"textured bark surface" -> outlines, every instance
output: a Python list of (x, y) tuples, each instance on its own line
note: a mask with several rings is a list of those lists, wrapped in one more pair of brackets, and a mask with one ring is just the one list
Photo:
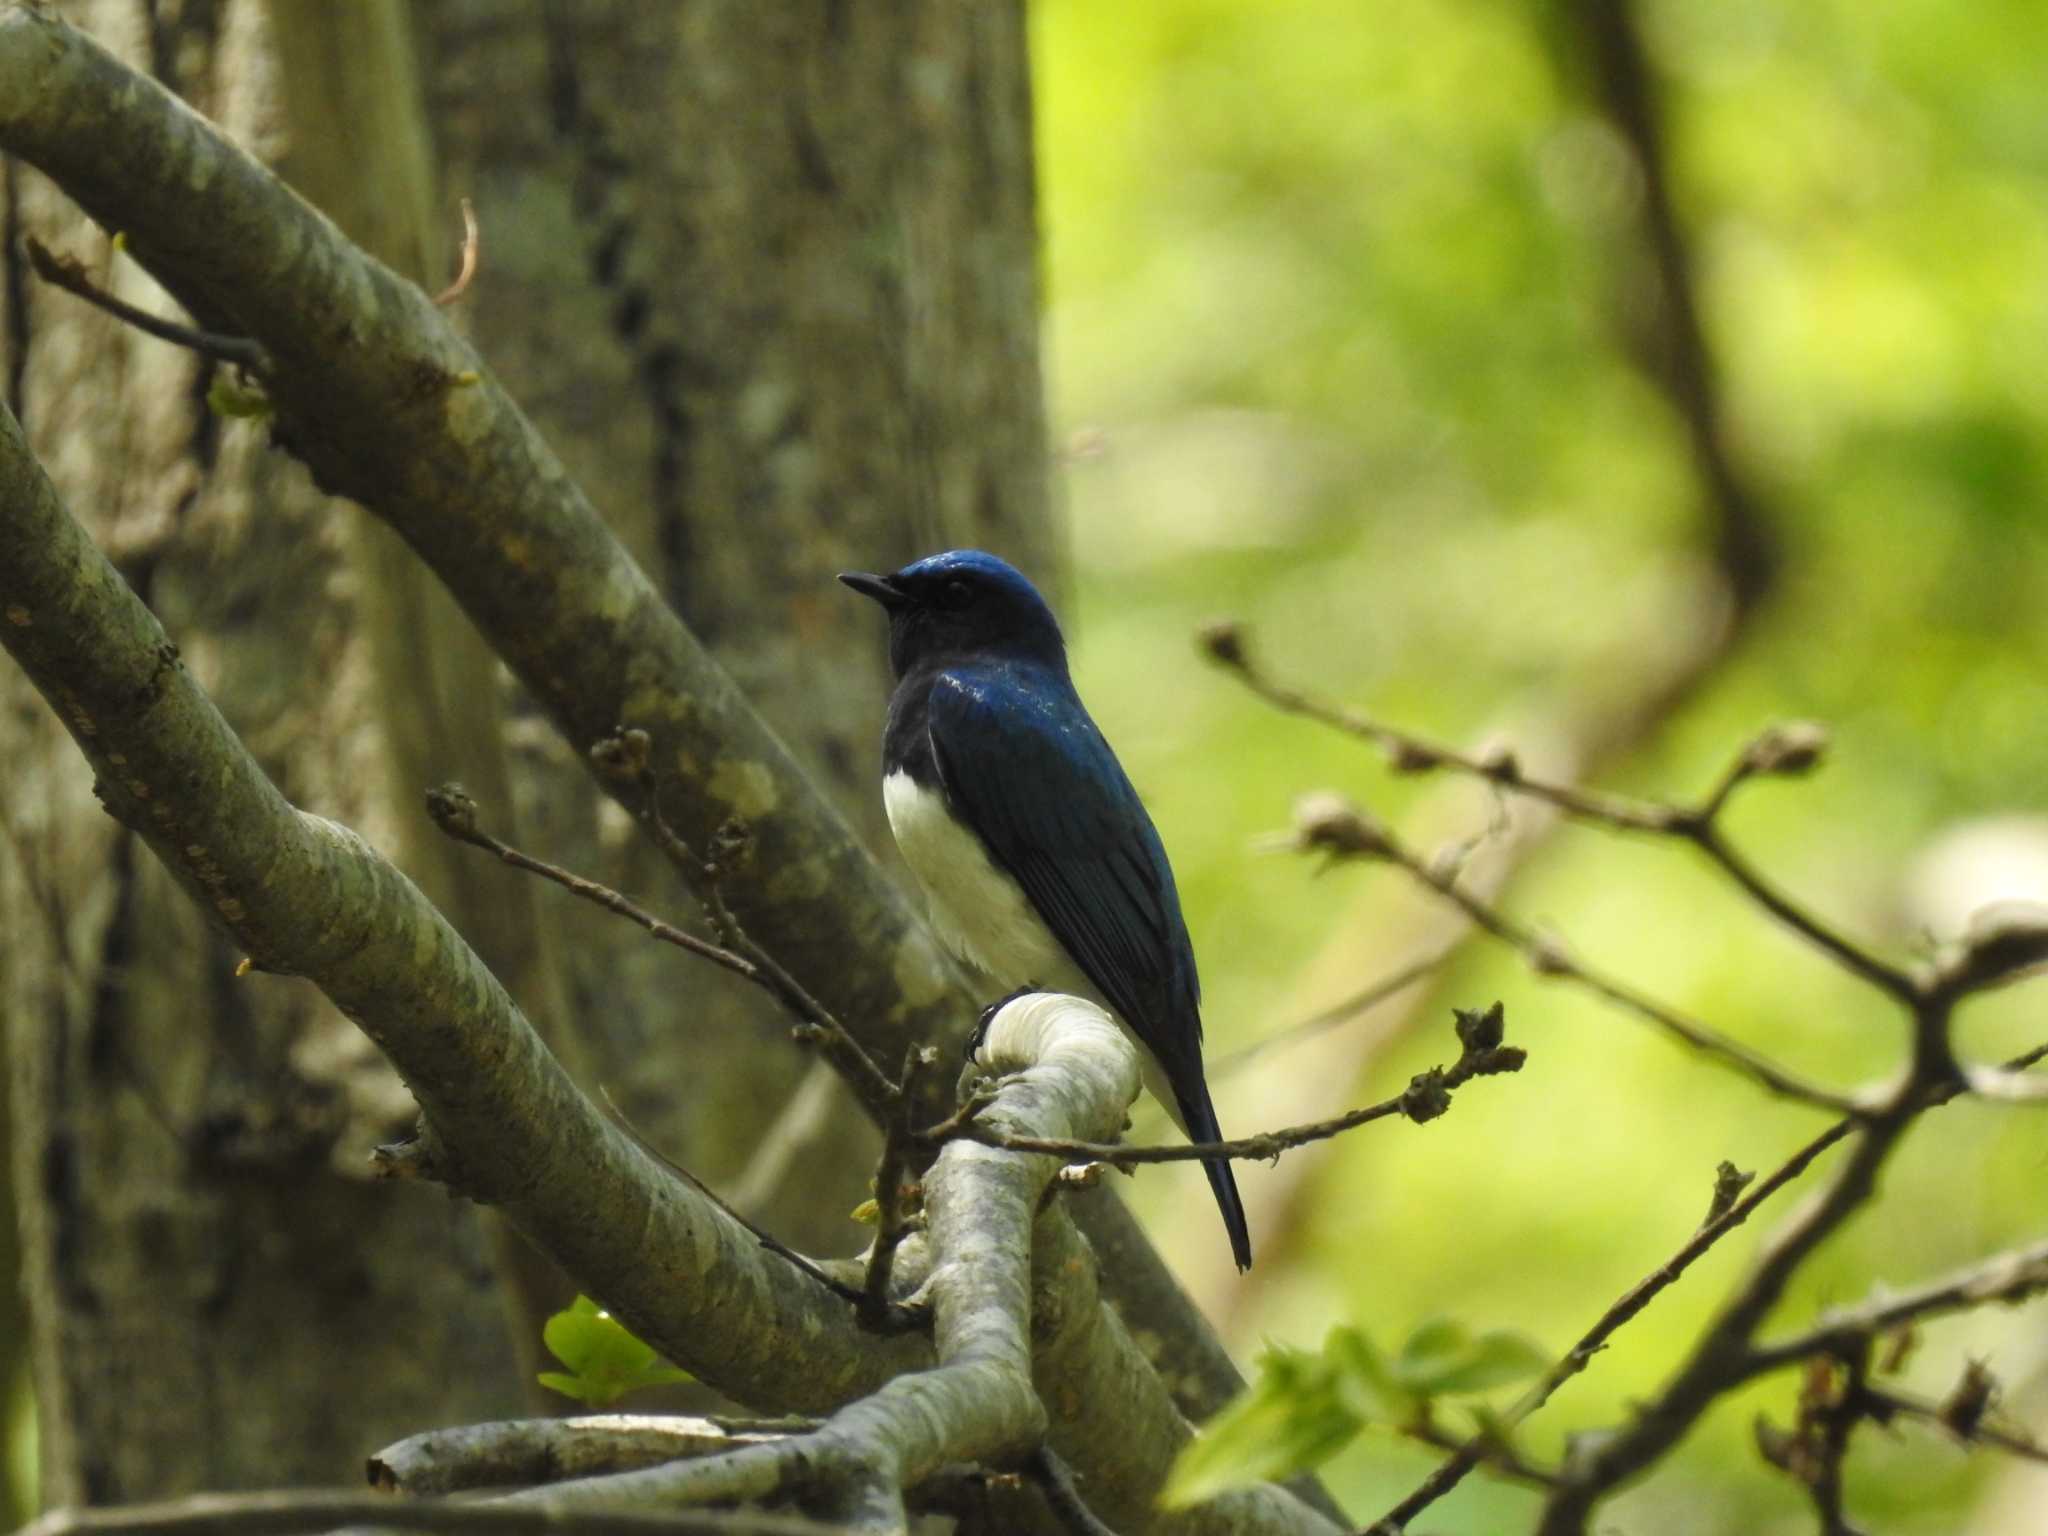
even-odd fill
[[(411, 1119), (410, 1099), (361, 1035), (307, 987), (239, 984), (234, 953), (100, 807), (66, 737), (10, 667), (0, 681), (10, 790), (0, 807), (9, 856), (0, 862), (0, 922), (25, 1270), (31, 1302), (45, 1502), (109, 1502), (204, 1488), (353, 1481), (361, 1455), (388, 1432), (519, 1403), (490, 1256), (471, 1213), (431, 1191), (371, 1187), (361, 1153)], [(373, 669), (360, 637), (361, 582), (343, 556), (342, 522), (296, 467), (206, 409), (201, 365), (176, 349), (135, 335), (11, 268), (4, 295), (9, 397), (60, 484), (124, 574), (176, 633), (186, 664), (222, 702), (271, 775), (299, 801), (341, 819), (375, 825), (382, 772)], [(97, 0), (63, 8), (126, 57), (153, 70), (263, 154), (281, 147), (276, 82), (259, 5)], [(123, 296), (150, 303), (156, 290), (37, 175), (15, 167), (8, 178), (9, 258), (23, 232), (88, 259)]]
[[(880, 633), (829, 576), (959, 542), (988, 543), (1049, 576), (1024, 44), (1016, 8), (922, 5), (883, 19), (852, 7), (436, 2), (416, 21), (428, 143), (409, 150), (403, 84), (389, 67), (321, 71), (339, 32), (368, 53), (394, 47), (391, 5), (277, 4), (274, 35), (255, 0), (82, 0), (61, 10), (227, 123), (400, 271), (432, 274), (454, 228), (450, 191), (477, 197), (485, 268), (460, 313), (632, 548), (877, 844), (874, 755), (885, 685)], [(476, 1224), (434, 1193), (359, 1186), (360, 1150), (409, 1114), (409, 1102), (363, 1039), (307, 991), (232, 981), (235, 959), (97, 807), (56, 726), (11, 675), (0, 680), (10, 857), (0, 863), (4, 977), (44, 1425), (45, 1500), (126, 1499), (192, 1488), (347, 1477), (364, 1446), (425, 1424), (506, 1412), (517, 1389)], [(459, 776), (544, 852), (691, 910), (545, 723), (514, 708), (509, 773), (493, 748), (494, 671), (397, 543), (203, 404), (200, 365), (33, 284), (15, 263), (1, 305), (9, 394), (61, 489), (171, 628), (192, 667), (294, 800), (368, 831), (442, 904), (589, 1082), (602, 1083), (668, 1151), (722, 1183), (742, 1170), (779, 1231), (829, 1250), (862, 1241), (844, 1214), (863, 1195), (872, 1134), (841, 1108), (784, 1137), (781, 1172), (748, 1164), (807, 1069), (775, 1018), (717, 976), (424, 835), (415, 810), (423, 783)], [(128, 297), (155, 290), (34, 173), (8, 167), (7, 228), (92, 259)], [(232, 1433), (187, 1410), (234, 1401)]]

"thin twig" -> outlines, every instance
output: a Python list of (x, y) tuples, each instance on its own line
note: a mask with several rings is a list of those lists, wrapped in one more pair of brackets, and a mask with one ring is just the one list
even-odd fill
[(916, 1229), (917, 1223), (907, 1212), (905, 1182), (917, 1135), (909, 1120), (920, 1098), (916, 1088), (919, 1077), (936, 1067), (940, 1053), (931, 1046), (913, 1047), (905, 1059), (897, 1113), (889, 1120), (875, 1178), (876, 1232), (856, 1309), (862, 1323), (879, 1331), (902, 1327), (906, 1309), (891, 1302), (890, 1291), (895, 1257), (903, 1239)]
[(1476, 1436), (1462, 1437), (1445, 1428), (1429, 1416), (1397, 1426), (1397, 1432), (1407, 1439), (1447, 1451), (1462, 1452), (1470, 1440), (1484, 1440), (1488, 1443), (1477, 1465), (1503, 1479), (1536, 1488), (1554, 1488), (1560, 1480), (1558, 1472), (1530, 1461), (1496, 1430), (1483, 1430)]
[(509, 865), (545, 879), (643, 928), (651, 937), (683, 949), (752, 982), (763, 984), (759, 968), (748, 958), (674, 926), (652, 915), (616, 890), (521, 851), (484, 831), (477, 820), (478, 804), (457, 785), (446, 784), (428, 791), (425, 804), (430, 818), (445, 835), (495, 855)]
[(1837, 960), (1841, 965), (1895, 999), (1911, 1004), (1923, 993), (1923, 984), (1910, 974), (1879, 959), (1801, 907), (1767, 881), (1729, 843), (1717, 824), (1700, 820), (1683, 834), (1753, 899), (1779, 921)]
[(639, 791), (639, 817), (660, 850), (697, 893), (714, 932), (723, 946), (747, 960), (754, 967), (750, 978), (776, 998), (800, 1022), (804, 1038), (817, 1045), (836, 1064), (879, 1122), (886, 1125), (895, 1117), (900, 1091), (843, 1023), (766, 950), (753, 940), (727, 902), (722, 887), (727, 867), (751, 857), (748, 829), (734, 820), (715, 833), (716, 846), (708, 856), (701, 855), (670, 825), (661, 809), (659, 787), (652, 765), (651, 738), (643, 729), (623, 729), (593, 745), (589, 756), (606, 773), (633, 781)]
[(1865, 1385), (1861, 1391), (1866, 1415), (1882, 1423), (1901, 1416), (1938, 1425), (1965, 1444), (1990, 1447), (2027, 1460), (2048, 1463), (2048, 1446), (2026, 1434), (1985, 1422), (1980, 1415), (1963, 1424), (1950, 1404), (1920, 1399), (1892, 1389)]
[(451, 283), (434, 296), (434, 304), (445, 307), (455, 302), (466, 293), (478, 269), (480, 250), (480, 229), (471, 198), (463, 197), (459, 204), (464, 226), (464, 237), (460, 252), (458, 272)]
[(1464, 887), (1455, 871), (1444, 869), (1401, 842), (1392, 831), (1335, 795), (1305, 796), (1297, 810), (1293, 845), (1302, 851), (1321, 853), (1333, 859), (1382, 860), (1393, 864), (1464, 913), (1483, 932), (1521, 953), (1538, 974), (1566, 980), (1653, 1025), (1723, 1065), (1731, 1067), (1780, 1096), (1842, 1113), (1859, 1114), (1865, 1109), (1852, 1097), (1807, 1081), (1762, 1054), (1574, 958), (1557, 939), (1519, 922)]
[[(1759, 1182), (1744, 1183), (1745, 1192), (1704, 1223), (1672, 1257), (1613, 1303), (1579, 1341), (1500, 1419), (1501, 1426), (1510, 1430), (1543, 1406), (1563, 1383), (1584, 1369), (1618, 1329), (1634, 1318), (1712, 1247), (1747, 1220), (1767, 1199), (1802, 1175), (1825, 1152), (1856, 1130), (1859, 1120), (1849, 1116), (1820, 1133)], [(1488, 1436), (1480, 1435), (1465, 1441), (1454, 1455), (1371, 1528), (1378, 1531), (1399, 1531), (1417, 1514), (1455, 1487), (1488, 1453)], [(2048, 1058), (2048, 1042), (2003, 1063), (2005, 1072), (2021, 1072)], [(1953, 1099), (1961, 1090), (1952, 1083), (1930, 1090), (1924, 1108), (1933, 1109)], [(1728, 1178), (1717, 1178), (1717, 1192)]]
[(783, 1259), (838, 1296), (857, 1305), (864, 1299), (858, 1289), (836, 1278), (808, 1256), (790, 1247), (738, 1209), (688, 1169), (671, 1159), (643, 1135), (611, 1097), (608, 1090), (600, 1085), (599, 1096), (610, 1118), (642, 1152), (685, 1182), (752, 1235), (763, 1248)]
[[(1772, 1195), (1801, 1175), (1819, 1156), (1854, 1130), (1857, 1122), (1848, 1117), (1814, 1138), (1718, 1217), (1703, 1224), (1670, 1259), (1639, 1281), (1603, 1312), (1590, 1329), (1499, 1420), (1500, 1431), (1510, 1431), (1540, 1409), (1565, 1382), (1585, 1369), (1619, 1329), (1634, 1318), (1720, 1240), (1742, 1224)], [(1483, 1433), (1466, 1440), (1452, 1456), (1370, 1528), (1375, 1531), (1400, 1532), (1419, 1513), (1449, 1492), (1487, 1458), (1494, 1437)]]
[(269, 354), (260, 344), (248, 338), (217, 334), (166, 319), (127, 303), (98, 287), (77, 259), (56, 254), (32, 236), (23, 241), (32, 268), (44, 281), (71, 293), (134, 328), (207, 357), (240, 367), (260, 377), (272, 369)]
[(1228, 1140), (1186, 1144), (1141, 1146), (1022, 1136), (996, 1131), (964, 1111), (917, 1134), (919, 1140), (930, 1146), (961, 1138), (1006, 1151), (1057, 1156), (1072, 1162), (1126, 1166), (1216, 1159), (1272, 1161), (1288, 1150), (1337, 1135), (1375, 1121), (1401, 1114), (1419, 1124), (1438, 1117), (1448, 1109), (1451, 1092), (1474, 1078), (1518, 1071), (1527, 1057), (1521, 1048), (1500, 1044), (1500, 1004), (1482, 1014), (1458, 1009), (1460, 1034), (1491, 1023), (1485, 1043), (1471, 1044), (1449, 1068), (1435, 1068), (1415, 1076), (1403, 1093), (1329, 1120)]
[[(798, 1018), (879, 1114), (892, 1109), (898, 1091), (839, 1022), (747, 937), (716, 894), (713, 923), (724, 943), (714, 943), (659, 919), (611, 887), (529, 855), (485, 832), (478, 821), (476, 802), (452, 783), (427, 792), (427, 814), (446, 835), (491, 853), (512, 866), (533, 873), (640, 926), (654, 938), (705, 959), (766, 990)], [(656, 816), (655, 830), (688, 854), (687, 847)], [(708, 865), (693, 865), (701, 880)]]
[(1920, 1318), (1996, 1303), (2017, 1303), (2048, 1292), (2048, 1240), (1997, 1254), (1908, 1291), (1893, 1293), (1835, 1314), (1814, 1328), (1775, 1343), (1751, 1348), (1742, 1362), (1739, 1379), (1746, 1379), (1818, 1354), (1843, 1354), (1868, 1338)]
[(1289, 1025), (1270, 1032), (1252, 1044), (1217, 1058), (1206, 1069), (1211, 1083), (1248, 1065), (1258, 1057), (1299, 1044), (1325, 1031), (1352, 1021), (1445, 966), (1455, 949), (1447, 947), (1402, 966), (1329, 1007)]
[(1262, 699), (1277, 708), (1371, 742), (1382, 749), (1396, 772), (1457, 771), (1550, 805), (1570, 819), (1610, 829), (1664, 837), (1694, 845), (1763, 908), (1854, 973), (1897, 1000), (1912, 1004), (1929, 984), (1869, 952), (1773, 887), (1729, 843), (1717, 823), (1735, 787), (1756, 777), (1802, 774), (1818, 763), (1821, 747), (1811, 727), (1781, 727), (1765, 731), (1750, 744), (1699, 803), (1690, 806), (1621, 796), (1528, 777), (1511, 751), (1475, 756), (1372, 719), (1273, 680), (1252, 660), (1243, 631), (1235, 624), (1219, 624), (1204, 632), (1205, 651)]
[(1087, 1505), (1080, 1494), (1076, 1477), (1071, 1468), (1049, 1447), (1042, 1445), (1026, 1465), (1027, 1473), (1040, 1489), (1049, 1507), (1072, 1536), (1117, 1536), (1116, 1532), (1099, 1518)]

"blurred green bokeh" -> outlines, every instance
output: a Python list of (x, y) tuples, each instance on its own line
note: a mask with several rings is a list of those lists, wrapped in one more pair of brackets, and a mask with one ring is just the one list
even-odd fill
[[(1390, 776), (1371, 752), (1262, 708), (1194, 657), (1190, 633), (1219, 613), (1247, 619), (1275, 669), (1413, 729), (1466, 744), (1501, 720), (1564, 721), (1642, 681), (1691, 625), (1710, 521), (1681, 420), (1629, 355), (1641, 178), (1592, 98), (1576, 7), (1481, 0), (1038, 0), (1032, 7), (1048, 273), (1048, 355), (1078, 576), (1072, 603), (1080, 682), (1162, 823), (1203, 959), (1213, 1060), (1389, 968), (1364, 925), (1407, 901), (1387, 871), (1330, 874), (1252, 849), (1303, 789), (1339, 786), (1397, 825), (1439, 786)], [(1995, 895), (2048, 894), (2048, 109), (2048, 9), (2030, 1), (1660, 0), (1640, 7), (1734, 456), (1766, 506), (1786, 564), (1750, 640), (1606, 781), (1650, 794), (1693, 794), (1760, 724), (1792, 716), (1826, 721), (1835, 749), (1818, 779), (1748, 792), (1731, 825), (1778, 880), (1858, 934), (1910, 956)], [(1266, 1269), (1235, 1330), (1313, 1346), (1337, 1320), (1395, 1339), (1439, 1311), (1566, 1346), (1614, 1296), (1666, 1257), (1701, 1218), (1716, 1161), (1768, 1168), (1820, 1124), (1491, 950), (1468, 945), (1430, 986), (1418, 1028), (1375, 1057), (1353, 1098), (1381, 1097), (1448, 1052), (1448, 1006), (1503, 998), (1529, 1070), (1467, 1091), (1440, 1125), (1371, 1127), (1318, 1172), (1291, 1267)], [(1506, 902), (1568, 935), (1575, 950), (1818, 1078), (1852, 1085), (1897, 1061), (1900, 1021), (1675, 851), (1567, 828), (1522, 868)], [(2038, 1111), (1954, 1106), (1920, 1127), (1870, 1210), (1812, 1264), (1781, 1313), (1782, 1324), (2042, 1233), (2048, 1129)], [(1750, 1448), (1753, 1415), (1790, 1418), (1794, 1384), (1776, 1378), (1724, 1405), (1657, 1475), (1610, 1511), (1614, 1528), (1672, 1535), (1810, 1530), (1806, 1505)], [(1913, 1430), (1863, 1433), (1850, 1472), (1852, 1509), (1885, 1532), (2038, 1532), (2048, 1480)], [(1529, 1449), (1554, 1456), (1568, 1430), (1611, 1423), (1662, 1379), (1770, 1222), (1700, 1264), (1529, 1426)], [(2048, 1335), (2039, 1305), (1934, 1325), (1907, 1379), (1938, 1394), (1971, 1354), (1995, 1361), (2014, 1417), (2048, 1433)], [(1339, 1497), (1367, 1518), (1413, 1487), (1434, 1458), (1370, 1435), (1329, 1468)], [(1155, 1171), (1131, 1186), (1176, 1254), (1220, 1243), (1200, 1177)], [(2048, 1038), (2036, 985), (1975, 1004), (1962, 1043), (1992, 1059)], [(1525, 1527), (1532, 1496), (1476, 1478), (1433, 1513), (1432, 1530), (1491, 1534)], [(1268, 1125), (1236, 1074), (1219, 1073), (1218, 1100), (1231, 1129)], [(1475, 834), (1493, 813), (1476, 788), (1452, 812)]]
[[(1337, 786), (1397, 825), (1442, 786), (1389, 774), (1374, 752), (1263, 708), (1195, 656), (1191, 632), (1221, 613), (1245, 619), (1272, 669), (1399, 724), (1466, 746), (1504, 720), (1566, 724), (1645, 683), (1695, 629), (1712, 519), (1680, 417), (1629, 352), (1641, 278), (1641, 175), (1595, 98), (1581, 7), (1463, 0), (1156, 0), (1119, 6), (1043, 0), (1033, 8), (1048, 276), (1048, 354), (1077, 573), (1073, 620), (1079, 681), (1146, 795), (1175, 858), (1204, 970), (1212, 1061), (1392, 966), (1368, 925), (1412, 905), (1395, 872), (1312, 868), (1253, 850), (1302, 790)], [(1793, 716), (1826, 722), (1834, 749), (1816, 779), (1746, 790), (1729, 825), (1775, 879), (1857, 935), (1911, 958), (1996, 896), (2048, 897), (2048, 115), (2040, 88), (2048, 15), (2039, 5), (1662, 0), (1638, 7), (1732, 453), (1780, 543), (1784, 569), (1750, 636), (1604, 780), (1645, 794), (1695, 795), (1759, 726)], [(1440, 1125), (1372, 1127), (1316, 1173), (1294, 1262), (1231, 1315), (1238, 1339), (1316, 1344), (1334, 1320), (1399, 1337), (1432, 1312), (1528, 1331), (1560, 1350), (1699, 1222), (1718, 1159), (1769, 1169), (1821, 1123), (1489, 949), (1467, 944), (1351, 1097), (1363, 1103), (1449, 1053), (1448, 1006), (1503, 998), (1530, 1069), (1468, 1091)], [(1567, 827), (1520, 867), (1506, 905), (1567, 935), (1575, 951), (1823, 1081), (1852, 1086), (1893, 1068), (1905, 1037), (1899, 1018), (1676, 851)], [(1868, 1211), (1807, 1268), (1780, 1325), (2043, 1233), (2048, 1129), (2038, 1112), (1958, 1105), (1920, 1126)], [(1617, 1529), (1671, 1532), (1810, 1530), (1806, 1501), (1752, 1449), (1754, 1415), (1791, 1419), (1796, 1382), (1779, 1377), (1724, 1405), (1655, 1477), (1612, 1508)], [(1850, 1467), (1851, 1508), (1883, 1531), (2038, 1531), (2048, 1480), (1914, 1430), (1864, 1433)], [(1764, 1219), (1695, 1269), (1528, 1428), (1529, 1449), (1549, 1455), (1655, 1388), (1773, 1222)], [(2048, 1334), (2039, 1305), (1932, 1325), (1906, 1380), (1938, 1395), (1973, 1353), (1995, 1361), (2013, 1417), (2048, 1433)], [(1333, 1486), (1362, 1518), (1408, 1491), (1433, 1458), (1369, 1436), (1330, 1468)], [(1974, 1058), (2004, 1057), (2048, 1037), (2035, 984), (1972, 1005), (1961, 1042)], [(1135, 1192), (1177, 1255), (1220, 1245), (1199, 1179), (1149, 1172)], [(1488, 1534), (1526, 1527), (1532, 1496), (1475, 1478), (1435, 1512), (1431, 1529)], [(1217, 1088), (1227, 1129), (1271, 1124), (1228, 1072)], [(1489, 796), (1474, 787), (1448, 813), (1467, 834), (1489, 825)]]

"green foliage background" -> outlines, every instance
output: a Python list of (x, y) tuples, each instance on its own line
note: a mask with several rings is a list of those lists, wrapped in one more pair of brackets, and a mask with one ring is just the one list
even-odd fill
[[(1075, 553), (1075, 660), (1083, 689), (1149, 800), (1177, 864), (1205, 974), (1212, 1060), (1372, 977), (1367, 922), (1402, 901), (1395, 872), (1333, 874), (1251, 851), (1302, 789), (1340, 787), (1395, 822), (1436, 785), (1390, 776), (1372, 753), (1266, 711), (1194, 657), (1190, 632), (1219, 613), (1245, 618), (1274, 669), (1412, 728), (1466, 744), (1503, 717), (1565, 720), (1667, 648), (1708, 551), (1703, 494), (1678, 416), (1627, 354), (1640, 180), (1594, 98), (1579, 7), (1477, 0), (1043, 1), (1033, 8), (1049, 292), (1048, 353)], [(1817, 778), (1746, 792), (1729, 825), (1776, 879), (1854, 932), (1906, 957), (1955, 932), (1972, 902), (2048, 889), (2048, 529), (2042, 522), (2048, 394), (2048, 10), (2025, 2), (1654, 0), (1637, 8), (1659, 86), (1671, 177), (1737, 458), (1782, 545), (1783, 577), (1749, 640), (1609, 784), (1691, 796), (1760, 725), (1793, 716), (1826, 722), (1835, 747)], [(1376, 1059), (1356, 1103), (1451, 1055), (1447, 1008), (1502, 997), (1530, 1068), (1467, 1092), (1440, 1124), (1372, 1126), (1320, 1172), (1300, 1259), (1235, 1315), (1238, 1337), (1313, 1347), (1336, 1321), (1396, 1340), (1433, 1312), (1526, 1331), (1559, 1350), (1699, 1222), (1717, 1159), (1768, 1169), (1820, 1124), (1492, 950), (1469, 946), (1431, 987), (1422, 1028)], [(1890, 1070), (1903, 1046), (1900, 1020), (1673, 850), (1566, 828), (1518, 875), (1505, 904), (1556, 926), (1579, 952), (1818, 1078), (1849, 1086)], [(1956, 1105), (1923, 1124), (1887, 1176), (1881, 1200), (1810, 1266), (1780, 1325), (2043, 1232), (2048, 1126), (2037, 1112)], [(1614, 1529), (1671, 1532), (1810, 1530), (1804, 1500), (1750, 1448), (1754, 1414), (1790, 1418), (1795, 1383), (1780, 1377), (1728, 1402), (1655, 1478), (1612, 1508)], [(1851, 1465), (1852, 1508), (1885, 1532), (2037, 1531), (2048, 1480), (1912, 1431), (1864, 1433)], [(1656, 1387), (1771, 1222), (1703, 1262), (1529, 1427), (1528, 1446), (1547, 1455)], [(1930, 1327), (1907, 1380), (1939, 1394), (1971, 1353), (1995, 1360), (2015, 1419), (2048, 1433), (2048, 1331), (2040, 1305)], [(1414, 1485), (1430, 1454), (1370, 1435), (1330, 1468), (1339, 1496), (1367, 1517)], [(2038, 983), (1972, 1005), (1963, 1047), (1994, 1059), (2048, 1037)], [(1198, 1180), (1148, 1171), (1136, 1194), (1180, 1254), (1220, 1241)], [(1523, 1529), (1532, 1497), (1476, 1478), (1440, 1509), (1433, 1530)], [(1225, 1076), (1217, 1094), (1227, 1129), (1265, 1124)], [(1981, 821), (1975, 857), (1933, 853)], [(1488, 797), (1472, 790), (1467, 831), (1487, 825)]]
[[(1275, 667), (1404, 725), (1465, 743), (1503, 717), (1565, 719), (1665, 648), (1705, 558), (1703, 498), (1678, 418), (1626, 353), (1639, 182), (1591, 98), (1579, 11), (1556, 0), (1038, 0), (1032, 7), (1047, 248), (1048, 354), (1073, 538), (1076, 668), (1173, 849), (1204, 967), (1214, 1059), (1372, 977), (1368, 926), (1403, 899), (1387, 871), (1330, 875), (1251, 850), (1303, 789), (1339, 786), (1394, 822), (1435, 786), (1390, 776), (1370, 753), (1264, 710), (1194, 658), (1190, 632), (1218, 613), (1246, 618)], [(2048, 531), (2043, 521), (2048, 415), (2048, 10), (2030, 0), (1648, 0), (1638, 8), (1660, 83), (1670, 165), (1738, 458), (1783, 544), (1784, 578), (1749, 642), (1611, 782), (1660, 795), (1694, 793), (1758, 725), (1793, 715), (1828, 722), (1836, 747), (1819, 778), (1747, 793), (1732, 826), (1776, 878), (1856, 932), (1908, 955), (1960, 921), (1928, 852), (1964, 824), (2000, 817), (1962, 883), (1977, 896), (2048, 892)], [(1336, 1323), (1393, 1343), (1440, 1312), (1563, 1347), (1700, 1220), (1717, 1160), (1769, 1168), (1818, 1124), (1490, 950), (1468, 946), (1430, 988), (1424, 1028), (1375, 1058), (1359, 1102), (1450, 1056), (1448, 1007), (1503, 998), (1529, 1069), (1467, 1091), (1439, 1124), (1372, 1126), (1320, 1172), (1299, 1253), (1234, 1316), (1238, 1339), (1315, 1348)], [(1549, 841), (1505, 898), (1605, 965), (1811, 1074), (1848, 1085), (1888, 1070), (1903, 1043), (1899, 1021), (1673, 851), (1569, 829)], [(2048, 1128), (2040, 1113), (1956, 1105), (1924, 1125), (1889, 1173), (1883, 1199), (1810, 1267), (1782, 1323), (2042, 1233)], [(1810, 1530), (1804, 1503), (1749, 1447), (1752, 1416), (1789, 1417), (1793, 1384), (1780, 1378), (1730, 1401), (1609, 1523), (1659, 1535)], [(2037, 1532), (2048, 1479), (1906, 1432), (1864, 1432), (1851, 1469), (1852, 1508), (1884, 1532)], [(1769, 1223), (1702, 1263), (1529, 1427), (1528, 1449), (1554, 1456), (1566, 1431), (1611, 1422), (1659, 1382)], [(1938, 1393), (1973, 1353), (1996, 1361), (2014, 1418), (2048, 1434), (2048, 1334), (2039, 1305), (1934, 1326), (1908, 1374)], [(1431, 1455), (1369, 1432), (1328, 1469), (1340, 1498), (1368, 1517), (1414, 1485)], [(1132, 1186), (1174, 1253), (1220, 1243), (1198, 1174), (1150, 1170)], [(2037, 983), (1972, 1007), (1963, 1045), (1993, 1059), (2048, 1037)], [(1475, 1478), (1433, 1515), (1432, 1529), (1486, 1534), (1525, 1527), (1531, 1496)], [(1228, 1127), (1266, 1123), (1224, 1074), (1218, 1096)], [(25, 1475), (28, 1415), (16, 1411), (8, 1455)], [(1488, 797), (1471, 791), (1467, 831), (1488, 824)]]

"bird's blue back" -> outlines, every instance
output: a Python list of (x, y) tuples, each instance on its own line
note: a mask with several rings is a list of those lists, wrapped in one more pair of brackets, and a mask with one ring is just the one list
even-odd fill
[(933, 659), (905, 679), (892, 704), (885, 751), (917, 780), (938, 785), (958, 817), (978, 835), (994, 861), (1015, 879), (1081, 970), (1169, 1069), (1185, 1061), (1199, 1069), (1199, 980), (1171, 869), (1156, 829), (1129, 779), (1060, 667), (1037, 660), (982, 656)]

